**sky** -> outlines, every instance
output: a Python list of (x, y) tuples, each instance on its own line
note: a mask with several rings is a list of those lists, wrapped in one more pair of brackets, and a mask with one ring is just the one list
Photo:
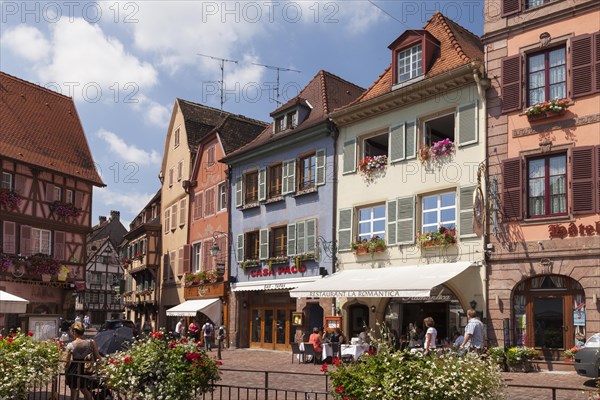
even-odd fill
[[(463, 1), (409, 1), (391, 0), (315, 1), (193, 1), (8, 1), (0, 0), (0, 70), (73, 98), (98, 170), (107, 187), (94, 189), (92, 224), (96, 224), (99, 216), (118, 210), (126, 227), (161, 186), (158, 179), (165, 138), (175, 99), (180, 98), (220, 109), (221, 64), (224, 65), (224, 110), (269, 122), (269, 113), (294, 96), (322, 69), (367, 89), (391, 63), (391, 53), (387, 46), (408, 29), (421, 29), (436, 10), (478, 35), (483, 33), (483, 0)], [(279, 99), (275, 94), (277, 71), (273, 67), (280, 67)]]

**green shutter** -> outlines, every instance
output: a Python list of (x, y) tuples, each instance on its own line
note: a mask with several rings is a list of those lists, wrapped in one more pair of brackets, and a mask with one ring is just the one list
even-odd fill
[(259, 233), (259, 259), (263, 260), (268, 258), (269, 252), (269, 245), (268, 241), (269, 237), (268, 233), (268, 229), (261, 229)]
[(347, 209), (339, 209), (338, 235), (338, 249), (340, 252), (347, 251), (351, 251), (350, 247), (352, 240), (353, 214), (353, 210), (352, 207)]
[(236, 207), (241, 207), (243, 204), (243, 176), (241, 175), (236, 177), (235, 182), (235, 201)]
[(306, 252), (316, 254), (316, 219), (313, 219), (305, 221), (305, 226), (306, 248)]
[(288, 190), (293, 194), (296, 190), (296, 160), (291, 160), (288, 165), (288, 180), (289, 178), (288, 186)]
[(478, 142), (478, 103), (476, 102), (457, 107), (458, 123), (456, 129), (457, 129), (455, 137), (458, 139), (458, 146), (463, 146), (476, 143)]
[(473, 225), (474, 220), (473, 201), (473, 195), (476, 185), (461, 187), (459, 190), (459, 208), (459, 238), (475, 237), (476, 236)]
[(290, 224), (288, 225), (287, 226), (287, 255), (290, 256), (294, 256), (296, 253), (296, 224)]
[(306, 229), (305, 222), (298, 222), (296, 225), (296, 254), (302, 254), (306, 253)]
[(397, 232), (397, 244), (413, 244), (415, 241), (415, 196), (409, 196), (407, 197), (402, 197), (397, 199), (398, 209)]
[(397, 199), (387, 201), (386, 219), (387, 217), (387, 233), (386, 231), (387, 241), (388, 245), (392, 245), (396, 244), (397, 240)]
[(405, 131), (405, 139), (406, 149), (405, 151), (406, 159), (411, 159), (416, 157), (416, 149), (417, 139), (416, 134), (417, 136), (416, 121), (406, 122)]
[(244, 234), (241, 234), (237, 235), (237, 254), (236, 252), (237, 258), (237, 262), (240, 263), (245, 260), (244, 259)]
[(320, 149), (316, 151), (316, 186), (324, 185), (326, 182), (326, 149)]
[(262, 201), (266, 199), (266, 177), (267, 173), (265, 167), (259, 169), (258, 176), (258, 195), (259, 201)]
[(404, 122), (397, 125), (390, 127), (389, 134), (390, 159), (392, 163), (400, 161), (405, 159), (405, 124)]
[(356, 156), (356, 141), (357, 140), (354, 139), (344, 142), (343, 149), (343, 174), (354, 173), (356, 170), (357, 163)]

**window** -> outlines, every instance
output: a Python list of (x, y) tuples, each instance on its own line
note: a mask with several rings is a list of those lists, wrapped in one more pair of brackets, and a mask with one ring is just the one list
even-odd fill
[(51, 243), (51, 232), (48, 230), (44, 230), (35, 228), (31, 228), (31, 254), (40, 253), (50, 255)]
[(207, 148), (207, 166), (211, 166), (215, 164), (215, 146), (213, 145)]
[(424, 123), (424, 144), (431, 146), (433, 143), (448, 139), (453, 142), (455, 141), (454, 130), (455, 132), (455, 115), (453, 113), (444, 116), (429, 120)]
[(300, 158), (299, 162), (300, 174), (299, 186), (299, 190), (303, 190), (315, 187), (316, 171), (316, 157), (314, 153), (312, 155)]
[(527, 58), (528, 90), (528, 97), (527, 95), (528, 106), (558, 98), (559, 99), (566, 98), (566, 47), (560, 47), (558, 48), (550, 49), (543, 52), (530, 55)]
[(202, 192), (195, 194), (194, 201), (194, 219), (198, 219), (202, 217), (203, 213), (203, 194)]
[(176, 229), (178, 213), (178, 204), (176, 203), (171, 206), (171, 227), (170, 227), (173, 231)]
[(62, 201), (62, 188), (58, 186), (54, 186), (53, 195), (54, 202), (55, 201)]
[(275, 119), (275, 133), (277, 133), (281, 132), (285, 129), (284, 126), (284, 116), (282, 116)]
[(227, 208), (227, 187), (225, 183), (222, 183), (218, 185), (218, 211), (223, 210)]
[(272, 243), (270, 245), (271, 254), (269, 255), (272, 257), (280, 257), (287, 256), (287, 226), (283, 226), (272, 229), (271, 234)]
[(164, 233), (167, 234), (169, 233), (170, 225), (170, 208), (166, 208), (168, 209), (165, 209), (164, 226)]
[(275, 198), (281, 196), (282, 192), (282, 164), (278, 164), (273, 166), (269, 167), (269, 198)]
[(177, 148), (180, 144), (180, 128), (178, 128), (175, 130), (174, 139), (174, 148)]
[(398, 83), (405, 82), (422, 74), (422, 45), (421, 44), (399, 52), (398, 51), (397, 58), (398, 72), (397, 70)]
[(252, 231), (254, 232), (249, 232), (245, 234), (245, 249), (244, 260), (255, 260), (259, 258), (259, 231)]
[(173, 168), (172, 167), (169, 171), (169, 187), (171, 187), (173, 186), (174, 172)]
[(187, 214), (187, 210), (186, 203), (187, 203), (186, 198), (184, 198), (180, 200), (179, 205), (179, 224), (180, 226), (184, 226), (186, 221)]
[(2, 172), (2, 177), (1, 188), (4, 189), (11, 190), (12, 188), (12, 183), (13, 177), (11, 173), (6, 172)]
[(566, 154), (562, 154), (527, 160), (528, 186), (528, 216), (532, 217), (543, 216), (559, 215), (567, 213), (567, 190), (566, 167)]
[(286, 129), (295, 128), (297, 125), (297, 114), (294, 110), (294, 112), (291, 112), (286, 115)]
[(66, 192), (66, 200), (65, 198), (66, 203), (74, 204), (74, 194), (73, 190), (69, 189), (67, 189)]
[(539, 6), (549, 2), (551, 0), (526, 0), (526, 6), (527, 8), (531, 8)]
[(373, 157), (383, 155), (388, 156), (388, 141), (389, 133), (387, 132), (383, 134), (363, 139), (363, 158), (368, 157)]
[(386, 220), (385, 209), (385, 205), (381, 205), (359, 209), (358, 212), (359, 219), (358, 226), (358, 236), (359, 240), (369, 240), (373, 237), (378, 236), (383, 239), (385, 239), (385, 226)]
[(424, 196), (422, 199), (422, 222), (421, 233), (436, 231), (442, 226), (449, 229), (456, 229), (456, 192), (449, 192), (428, 196)]
[(181, 181), (182, 180), (183, 172), (183, 161), (179, 161), (177, 169), (177, 181)]
[(258, 201), (258, 171), (253, 172), (245, 174), (245, 195), (244, 197), (245, 199), (244, 204), (254, 203)]
[(215, 212), (215, 190), (216, 189), (213, 188), (206, 190), (205, 195), (205, 216), (216, 213)]

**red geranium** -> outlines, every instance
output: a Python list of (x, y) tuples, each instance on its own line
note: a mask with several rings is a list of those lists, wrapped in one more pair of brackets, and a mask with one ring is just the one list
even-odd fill
[(342, 386), (338, 386), (336, 389), (336, 393), (341, 394), (343, 391), (344, 393), (345, 388)]

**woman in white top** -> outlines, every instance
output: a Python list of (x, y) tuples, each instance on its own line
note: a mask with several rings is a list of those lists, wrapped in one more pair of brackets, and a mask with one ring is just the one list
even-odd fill
[(424, 319), (424, 325), (427, 329), (425, 337), (424, 354), (428, 354), (430, 349), (436, 349), (436, 343), (437, 331), (434, 327), (435, 324), (433, 318), (428, 317)]

